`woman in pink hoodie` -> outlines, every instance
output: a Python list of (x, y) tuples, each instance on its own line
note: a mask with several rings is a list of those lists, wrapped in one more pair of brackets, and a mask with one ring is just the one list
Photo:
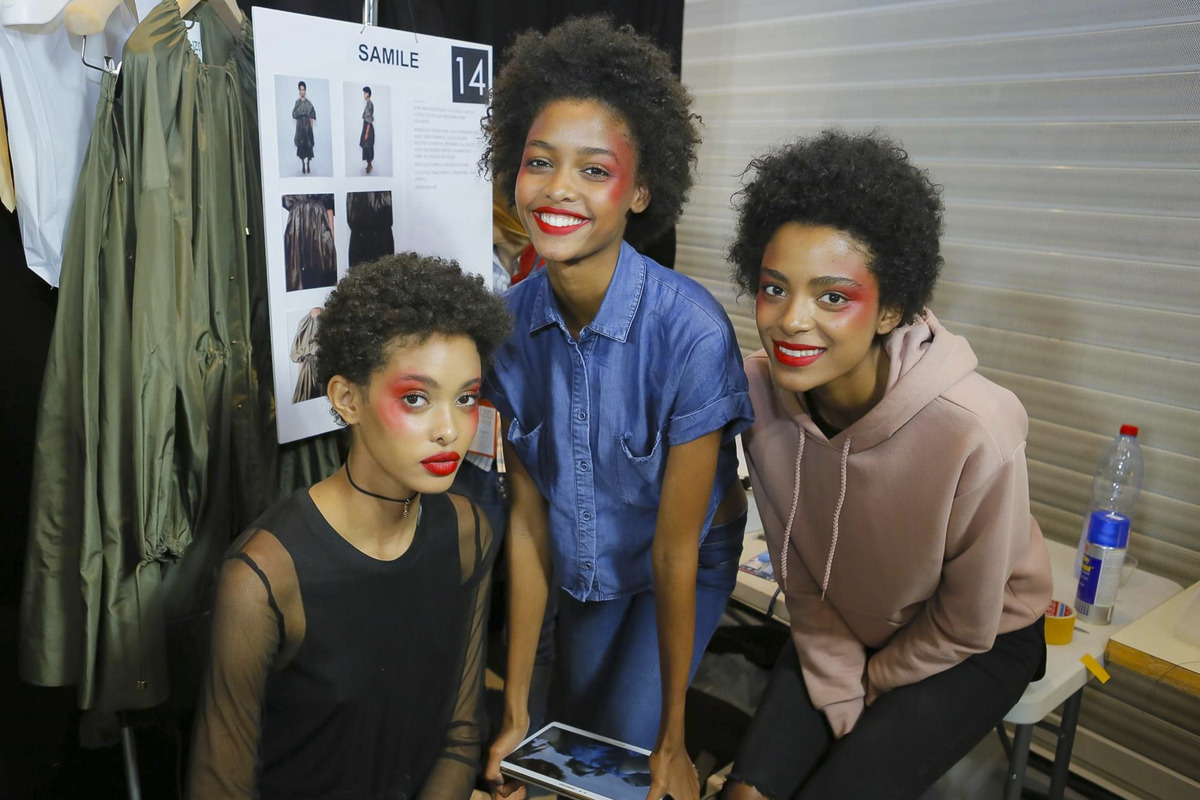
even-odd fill
[(1016, 396), (976, 373), (977, 360), (966, 340), (945, 330), (927, 309), (940, 267), (941, 204), (937, 188), (898, 145), (877, 134), (857, 135), (829, 131), (775, 151), (750, 165), (756, 174), (741, 194), (738, 231), (729, 253), (740, 289), (756, 297), (756, 320), (763, 348), (745, 362), (757, 422), (743, 436), (754, 492), (775, 570), (791, 618), (792, 642), (781, 654), (725, 789), (724, 798), (916, 798), (989, 732), (1044, 669), (1043, 612), (1050, 598), (1052, 576), (1041, 532), (1030, 514), (1025, 448), (1028, 418)]

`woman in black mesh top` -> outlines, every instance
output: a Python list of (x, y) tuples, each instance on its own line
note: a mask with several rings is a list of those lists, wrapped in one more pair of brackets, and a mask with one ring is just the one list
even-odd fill
[(485, 606), (494, 547), (487, 519), (468, 501), (445, 494), (477, 427), (476, 401), (482, 368), (509, 327), (503, 304), (474, 276), (466, 276), (452, 263), (407, 252), (353, 268), (328, 300), (317, 337), (319, 374), (334, 412), (349, 429), (350, 450), (345, 464), (334, 475), (276, 504), (235, 542), (222, 569), (214, 608), (212, 650), (200, 701), (189, 781), (189, 795), (197, 800), (220, 798), (469, 798), (484, 738), (483, 697)]

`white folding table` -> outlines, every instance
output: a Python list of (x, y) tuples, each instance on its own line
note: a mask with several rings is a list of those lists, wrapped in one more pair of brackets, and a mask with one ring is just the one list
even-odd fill
[[(1077, 619), (1072, 641), (1065, 645), (1047, 645), (1046, 677), (1031, 684), (1020, 700), (1006, 716), (1004, 721), (1015, 725), (1011, 746), (1001, 728), (1001, 737), (1009, 757), (1009, 770), (1005, 800), (1020, 798), (1033, 728), (1039, 724), (1057, 735), (1048, 799), (1061, 800), (1064, 794), (1083, 691), (1091, 674), (1081, 659), (1088, 654), (1103, 666), (1107, 641), (1117, 632), (1179, 592), (1183, 587), (1168, 579), (1136, 568), (1119, 591), (1112, 622), (1107, 625), (1096, 625)], [(1054, 598), (1073, 605), (1076, 582), (1073, 573), (1075, 548), (1048, 540), (1054, 583)], [(1054, 726), (1044, 719), (1061, 705), (1063, 709), (1060, 723)]]

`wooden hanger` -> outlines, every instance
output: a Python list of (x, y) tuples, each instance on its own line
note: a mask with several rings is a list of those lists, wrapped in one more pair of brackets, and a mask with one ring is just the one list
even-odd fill
[[(234, 0), (206, 0), (232, 34), (239, 32), (242, 24), (242, 13)], [(203, 0), (178, 0), (180, 16), (184, 17), (194, 9)]]

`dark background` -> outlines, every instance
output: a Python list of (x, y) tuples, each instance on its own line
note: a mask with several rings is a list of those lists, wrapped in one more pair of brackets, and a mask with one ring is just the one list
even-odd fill
[[(42, 688), (21, 683), (16, 677), (17, 621), (29, 512), (29, 500), (37, 405), (56, 309), (57, 293), (25, 266), (16, 214), (0, 209), (0, 371), (8, 387), (0, 407), (2, 422), (0, 498), (0, 798), (125, 798), (119, 748), (82, 749), (77, 742), (78, 716), (72, 687)], [(682, 38), (683, 0), (569, 0), (563, 3), (540, 0), (440, 0), (384, 0), (379, 3), (379, 25), (493, 45), (496, 56), (495, 72), (502, 66), (504, 51), (516, 33), (533, 27), (544, 31), (571, 15), (607, 12), (619, 23), (627, 23), (652, 36), (673, 55), (677, 72)], [(172, 727), (152, 719), (138, 729), (144, 797), (173, 797), (186, 740)], [(269, 0), (259, 3), (238, 0), (244, 11), (255, 5), (349, 21), (362, 20), (362, 2), (355, 0)], [(671, 233), (645, 250), (664, 265), (674, 262), (674, 237)]]

